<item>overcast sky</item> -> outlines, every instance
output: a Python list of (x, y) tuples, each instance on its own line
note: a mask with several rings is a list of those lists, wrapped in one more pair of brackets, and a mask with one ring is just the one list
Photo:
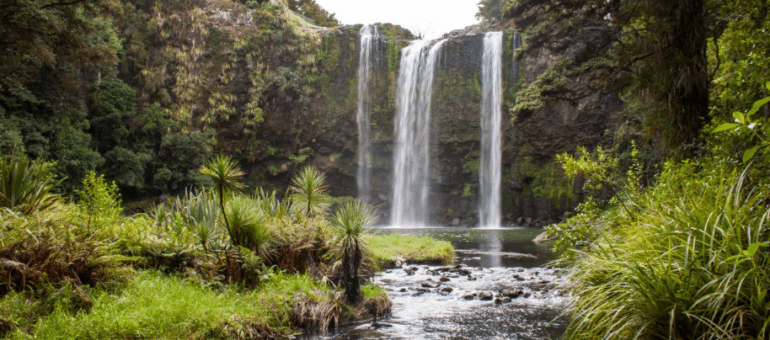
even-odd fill
[(478, 23), (475, 17), (479, 0), (316, 0), (317, 3), (329, 12), (334, 13), (336, 18), (344, 24), (392, 23), (408, 28), (414, 33), (423, 33), (428, 38), (436, 38), (450, 31)]

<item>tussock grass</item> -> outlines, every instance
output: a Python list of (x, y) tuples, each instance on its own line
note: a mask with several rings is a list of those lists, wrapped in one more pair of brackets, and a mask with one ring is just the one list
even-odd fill
[(431, 237), (411, 235), (404, 235), (396, 233), (388, 234), (373, 234), (365, 236), (364, 239), (368, 247), (368, 254), (379, 268), (394, 266), (397, 257), (402, 257), (408, 262), (432, 263), (437, 264), (449, 264), (453, 262), (455, 256), (453, 247), (450, 242), (437, 240)]
[[(620, 227), (606, 230), (593, 248), (588, 250), (572, 269), (573, 291), (578, 298), (572, 308), (573, 317), (565, 335), (568, 339), (765, 339), (770, 338), (770, 299), (766, 293), (770, 282), (770, 252), (768, 248), (770, 210), (765, 202), (766, 192), (744, 190), (745, 175), (699, 175), (692, 175), (691, 169), (662, 176), (659, 184), (633, 201), (637, 219), (633, 221), (618, 214), (612, 218)], [(686, 174), (688, 181), (681, 181), (679, 175)]]

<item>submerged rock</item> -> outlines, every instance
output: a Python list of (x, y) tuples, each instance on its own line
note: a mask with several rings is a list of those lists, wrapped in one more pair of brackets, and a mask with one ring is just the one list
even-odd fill
[(452, 289), (454, 288), (447, 286), (440, 289), (441, 292), (450, 293), (454, 290)]
[(473, 292), (475, 293), (472, 293), (466, 294), (462, 296), (463, 299), (470, 300), (474, 299), (477, 295), (477, 293)]

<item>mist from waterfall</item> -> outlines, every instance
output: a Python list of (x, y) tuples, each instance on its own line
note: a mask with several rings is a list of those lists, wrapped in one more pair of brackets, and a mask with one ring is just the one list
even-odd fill
[(396, 147), (394, 154), (394, 173), (393, 198), (391, 214), (391, 227), (423, 227), (428, 222), (429, 212), (428, 200), (430, 188), (429, 179), (430, 152), (430, 125), (431, 101), (434, 73), (439, 52), (446, 39), (437, 42), (420, 40), (413, 42), (401, 51), (401, 59), (397, 86), (395, 127)]
[(373, 44), (378, 35), (377, 28), (372, 25), (364, 25), (359, 32), (359, 44), (358, 85), (357, 125), (358, 129), (358, 164), (357, 177), (358, 199), (363, 202), (370, 202), (371, 197), (370, 172), (372, 160), (370, 134), (370, 118), (372, 103), (370, 92), (373, 65), (374, 61), (373, 48)]
[(489, 32), (484, 35), (481, 79), (482, 83), (481, 124), (481, 149), (479, 169), (479, 226), (483, 228), (499, 228), (501, 224), (501, 160), (502, 156), (501, 127), (502, 81), (502, 50), (503, 32)]

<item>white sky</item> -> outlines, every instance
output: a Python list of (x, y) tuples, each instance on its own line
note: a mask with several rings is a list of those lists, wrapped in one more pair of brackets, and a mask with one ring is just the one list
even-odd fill
[(455, 29), (460, 29), (478, 23), (475, 17), (479, 0), (315, 0), (318, 4), (330, 13), (334, 13), (336, 18), (344, 24), (390, 23), (400, 25), (409, 29), (414, 33), (422, 32), (426, 38), (436, 38)]

